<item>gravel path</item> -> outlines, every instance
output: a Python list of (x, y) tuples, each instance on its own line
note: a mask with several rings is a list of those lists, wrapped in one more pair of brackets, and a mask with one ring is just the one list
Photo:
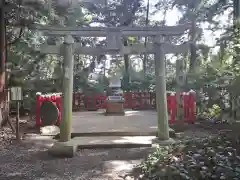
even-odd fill
[[(131, 176), (138, 175), (138, 173), (133, 172), (135, 166), (141, 163), (144, 158), (148, 155), (151, 150), (150, 148), (123, 149), (95, 150), (80, 150), (74, 158), (56, 159), (48, 155), (46, 145), (52, 142), (42, 141), (46, 143), (27, 143), (17, 146), (13, 144), (4, 149), (0, 149), (0, 180), (7, 180), (5, 179), (17, 180), (67, 180), (130, 180), (135, 178)], [(184, 132), (184, 136), (197, 137), (204, 137), (208, 136), (205, 131), (194, 130)]]
[[(4, 146), (0, 146), (0, 180), (4, 180), (8, 179), (15, 180), (65, 180), (127, 180), (135, 179), (131, 176), (135, 175), (132, 172), (135, 166), (141, 163), (151, 150), (150, 148), (123, 149), (95, 150), (80, 150), (74, 158), (66, 159), (58, 159), (50, 157), (47, 152), (47, 148), (42, 143), (38, 144), (34, 143), (25, 143), (21, 145), (16, 145), (12, 144), (3, 149)], [(185, 132), (183, 136), (198, 137), (205, 137), (210, 135), (202, 130), (192, 129), (189, 132)], [(15, 136), (9, 132), (9, 136), (0, 132), (0, 140), (3, 141), (5, 137)], [(4, 133), (8, 132), (5, 130)]]
[(123, 177), (130, 173), (135, 165), (140, 163), (150, 150), (149, 148), (125, 149), (97, 150), (83, 150), (79, 152), (76, 157), (69, 159), (57, 159), (50, 157), (46, 151), (46, 148), (33, 146), (32, 144), (25, 144), (20, 146), (11, 145), (4, 149), (0, 150), (0, 180), (4, 180), (8, 179), (15, 180), (55, 180), (53, 179), (60, 180), (117, 180), (124, 179), (128, 180), (134, 178), (127, 177)]

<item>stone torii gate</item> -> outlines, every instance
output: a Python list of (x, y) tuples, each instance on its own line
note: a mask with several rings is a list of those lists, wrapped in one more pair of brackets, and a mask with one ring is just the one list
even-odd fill
[[(64, 36), (64, 44), (52, 45), (42, 45), (39, 49), (42, 53), (49, 54), (61, 54), (64, 58), (63, 95), (63, 106), (62, 119), (60, 127), (60, 141), (53, 146), (52, 151), (53, 154), (72, 156), (76, 150), (76, 144), (71, 144), (72, 108), (73, 76), (73, 69), (74, 63), (73, 54), (83, 54), (96, 56), (104, 54), (118, 54), (122, 55), (127, 54), (138, 54), (143, 53), (154, 54), (155, 60), (156, 90), (157, 117), (158, 121), (158, 142), (166, 144), (173, 143), (169, 136), (168, 114), (167, 105), (166, 90), (165, 67), (165, 54), (172, 53), (183, 53), (187, 52), (190, 44), (174, 45), (167, 43), (165, 37), (174, 36), (180, 36), (192, 26), (189, 23), (184, 25), (157, 27), (126, 27), (114, 28), (91, 27), (87, 28), (67, 27), (55, 27), (37, 26), (33, 27), (48, 36)], [(107, 45), (104, 47), (86, 47), (74, 42), (73, 36), (86, 37), (107, 37)], [(133, 44), (125, 47), (122, 42), (122, 37), (130, 37), (128, 36), (151, 37), (154, 39), (153, 43), (141, 44)]]

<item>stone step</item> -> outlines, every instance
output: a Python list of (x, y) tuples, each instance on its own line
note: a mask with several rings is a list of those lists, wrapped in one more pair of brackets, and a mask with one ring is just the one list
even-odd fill
[[(157, 136), (157, 132), (156, 131), (148, 132), (129, 132), (125, 131), (127, 132), (121, 131), (111, 131), (107, 132), (83, 132), (77, 133), (75, 132), (71, 134), (72, 139), (73, 138), (78, 137), (87, 137), (110, 136)], [(176, 137), (175, 131), (174, 130), (170, 128), (169, 131), (170, 137), (172, 138)], [(59, 139), (60, 137), (58, 133), (55, 137), (55, 139)]]
[(77, 145), (78, 149), (83, 149), (106, 148), (130, 148), (147, 147), (151, 147), (152, 145), (152, 141), (157, 137), (153, 136), (101, 136), (97, 137), (76, 137), (71, 140), (72, 142), (73, 143)]
[(72, 157), (76, 154), (77, 150), (88, 149), (102, 149), (123, 148), (151, 148), (153, 140), (157, 137), (153, 136), (107, 136), (103, 136), (101, 137), (78, 137), (74, 138), (67, 142), (57, 142), (55, 143), (50, 147), (48, 151), (50, 155), (58, 157)]

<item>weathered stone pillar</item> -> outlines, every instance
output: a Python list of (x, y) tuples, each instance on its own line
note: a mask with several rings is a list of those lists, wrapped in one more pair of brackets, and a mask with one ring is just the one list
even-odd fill
[(63, 91), (62, 98), (62, 107), (63, 105), (62, 112), (62, 118), (60, 126), (60, 141), (63, 142), (69, 141), (71, 138), (72, 118), (72, 104), (73, 84), (73, 72), (74, 60), (73, 55), (74, 51), (73, 47), (74, 43), (74, 39), (69, 35), (68, 34), (65, 38), (64, 43), (64, 69), (63, 82), (62, 93)]
[(156, 103), (157, 109), (158, 129), (158, 139), (161, 140), (166, 141), (164, 140), (169, 140), (169, 133), (168, 114), (167, 106), (166, 87), (165, 68), (165, 55), (163, 51), (161, 41), (161, 37), (159, 36), (157, 37), (155, 37), (155, 66), (156, 86)]
[(51, 149), (49, 149), (49, 153), (54, 156), (67, 157), (72, 157), (74, 156), (76, 151), (77, 151), (77, 145), (72, 141), (71, 141), (72, 119), (72, 105), (73, 83), (73, 72), (74, 60), (73, 56), (74, 48), (74, 41), (72, 37), (73, 36), (68, 35), (65, 37), (64, 48), (64, 67), (63, 84), (62, 93), (63, 91), (62, 104), (62, 117), (60, 125), (60, 142), (55, 143)]

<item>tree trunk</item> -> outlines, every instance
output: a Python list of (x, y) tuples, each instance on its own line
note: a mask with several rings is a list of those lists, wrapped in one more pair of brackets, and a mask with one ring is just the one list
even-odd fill
[[(128, 55), (124, 55), (124, 59), (125, 71), (126, 76), (123, 78), (125, 78), (124, 81), (124, 85), (128, 88), (125, 90), (130, 91), (129, 84), (130, 77), (129, 74), (129, 56)], [(125, 38), (124, 42), (124, 46), (127, 46), (128, 44), (127, 40)]]
[(192, 43), (190, 47), (190, 61), (189, 70), (190, 72), (194, 72), (195, 70), (197, 55), (196, 40), (196, 17), (197, 16), (193, 15), (192, 23), (191, 32), (191, 41)]
[(233, 22), (234, 34), (233, 39), (234, 37), (233, 41), (235, 45), (235, 52), (233, 65), (236, 65), (240, 60), (240, 50), (239, 46), (240, 42), (240, 0), (234, 0), (233, 3), (234, 3), (233, 6), (234, 7), (233, 14)]
[(0, 55), (1, 53), (0, 58), (0, 92), (3, 92), (5, 83), (5, 65), (6, 51), (5, 44), (6, 46), (5, 37), (6, 37), (5, 34), (5, 27), (4, 10), (4, 4), (5, 4), (4, 0), (3, 0), (2, 4), (0, 8)]
[[(146, 71), (147, 67), (146, 66), (148, 59), (148, 54), (146, 53), (144, 53), (143, 66), (144, 80), (146, 77)], [(149, 4), (150, 6), (149, 0), (147, 2), (147, 8), (146, 17), (145, 26), (147, 27), (149, 23)], [(147, 42), (148, 38), (146, 37), (145, 36), (144, 43), (145, 49), (147, 45)]]
[[(2, 105), (5, 98), (3, 96), (7, 95), (4, 93), (5, 81), (6, 74), (5, 70), (6, 52), (6, 43), (5, 26), (5, 22), (4, 15), (5, 15), (4, 11), (5, 0), (2, 0), (1, 4), (0, 5), (0, 97), (0, 108), (4, 107)], [(4, 109), (1, 109), (0, 121), (4, 121), (2, 114), (4, 114)]]

